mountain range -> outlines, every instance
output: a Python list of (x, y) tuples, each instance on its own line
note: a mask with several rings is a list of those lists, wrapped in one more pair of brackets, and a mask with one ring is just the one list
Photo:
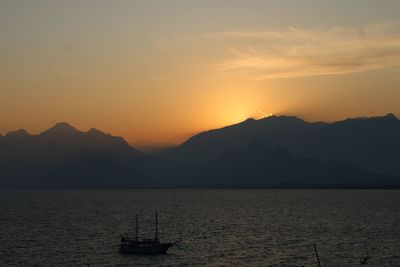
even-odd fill
[(241, 123), (218, 129), (204, 132), (192, 137), (169, 153), (171, 158), (197, 161), (202, 161), (214, 158), (226, 149), (238, 149), (243, 148), (257, 140), (261, 140), (273, 148), (278, 149), (288, 149), (298, 156), (315, 158), (323, 160), (333, 160), (349, 162), (371, 171), (400, 176), (400, 122), (393, 113), (382, 117), (362, 118), (356, 118), (330, 123), (319, 122), (315, 123), (306, 122), (296, 117), (286, 116), (271, 116), (259, 120), (249, 119)]
[(24, 130), (17, 130), (0, 137), (0, 187), (7, 189), (37, 189), (111, 188), (160, 187), (253, 187), (326, 188), (400, 188), (400, 122), (395, 115), (388, 113), (385, 117), (353, 118), (331, 123), (319, 122), (307, 122), (293, 116), (270, 116), (259, 120), (249, 119), (237, 124), (200, 133), (177, 146), (151, 154), (145, 154), (130, 146), (124, 139), (93, 129), (86, 132), (80, 131), (66, 123), (58, 123), (53, 127), (37, 135), (32, 135)]
[(66, 123), (57, 123), (55, 126), (37, 135), (30, 135), (26, 130), (19, 130), (11, 132), (0, 138), (0, 186), (7, 188), (64, 188), (118, 187), (122, 184), (131, 185), (141, 185), (143, 175), (134, 166), (135, 160), (141, 156), (140, 152), (133, 148), (121, 137), (115, 137), (95, 129), (84, 132), (78, 130)]

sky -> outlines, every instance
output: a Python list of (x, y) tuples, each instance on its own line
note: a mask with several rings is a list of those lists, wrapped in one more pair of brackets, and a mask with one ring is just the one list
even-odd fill
[(0, 8), (0, 135), (23, 127), (35, 135), (59, 122), (67, 122), (82, 130), (94, 128), (120, 136), (133, 143), (139, 140), (155, 140), (161, 142), (178, 143), (198, 132), (239, 122), (250, 117), (259, 118), (275, 114), (295, 115), (310, 121), (333, 121), (350, 117), (383, 115), (387, 113), (400, 114), (400, 1), (378, 0), (291, 0), (268, 1), (248, 0), (135, 0), (127, 1), (85, 0), (34, 0), (1, 0)]

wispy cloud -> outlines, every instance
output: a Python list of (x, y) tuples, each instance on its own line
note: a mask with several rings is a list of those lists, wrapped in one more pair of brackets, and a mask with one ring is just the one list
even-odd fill
[(371, 25), (363, 27), (321, 27), (314, 29), (308, 29), (290, 28), (284, 31), (269, 31), (251, 32), (241, 31), (210, 33), (203, 34), (203, 38), (211, 38), (224, 43), (230, 47), (230, 57), (214, 66), (218, 71), (229, 72), (248, 76), (252, 78), (262, 80), (279, 78), (300, 77), (318, 75), (332, 75), (366, 71), (400, 66), (400, 23), (385, 23), (387, 24)]
[[(323, 27), (311, 30), (291, 28), (285, 31), (267, 32), (233, 32), (209, 33), (204, 36), (208, 38), (215, 38), (232, 43), (233, 38), (243, 47), (231, 47), (231, 58), (216, 65), (217, 70), (235, 72), (245, 74), (261, 80), (266, 79), (340, 74), (386, 68), (400, 65), (400, 23), (385, 24), (354, 28), (337, 27), (327, 28)], [(247, 48), (242, 46), (247, 44)]]

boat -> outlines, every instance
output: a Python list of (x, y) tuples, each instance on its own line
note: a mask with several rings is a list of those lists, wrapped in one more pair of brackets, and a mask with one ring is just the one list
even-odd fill
[(135, 239), (131, 239), (125, 236), (121, 236), (121, 239), (119, 247), (119, 252), (122, 254), (136, 254), (149, 255), (166, 254), (169, 248), (175, 245), (181, 241), (163, 243), (159, 240), (158, 231), (158, 220), (157, 209), (155, 212), (155, 237), (152, 239), (143, 239), (139, 240), (139, 229), (138, 216), (136, 213), (136, 234)]

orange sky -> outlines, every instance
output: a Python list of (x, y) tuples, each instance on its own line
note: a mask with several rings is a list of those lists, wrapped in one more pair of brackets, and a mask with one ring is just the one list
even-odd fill
[(0, 134), (23, 127), (35, 134), (60, 121), (66, 121), (83, 130), (93, 127), (125, 138), (131, 142), (144, 139), (178, 143), (196, 132), (238, 122), (249, 117), (259, 117), (275, 114), (297, 115), (305, 119), (331, 121), (353, 116), (382, 115), (391, 112), (400, 115), (400, 1), (313, 1), (186, 1), (182, 0), (158, 1), (67, 1), (61, 2), (40, 0), (35, 2), (15, 1), (1, 1), (0, 6), (0, 29), (2, 33), (0, 44)]

